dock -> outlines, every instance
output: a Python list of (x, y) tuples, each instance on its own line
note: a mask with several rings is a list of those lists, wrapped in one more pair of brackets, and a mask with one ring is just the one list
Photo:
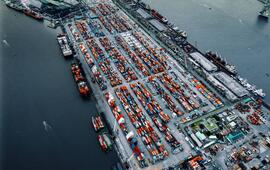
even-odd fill
[[(167, 28), (164, 20), (148, 21), (152, 25), (159, 24), (151, 31), (117, 3), (109, 0), (93, 0), (85, 2), (86, 10), (83, 14), (78, 12), (75, 18), (61, 19), (62, 28), (75, 52), (74, 57), (80, 62), (97, 102), (97, 107), (104, 115), (114, 136), (115, 147), (122, 163), (129, 166), (125, 169), (160, 169), (179, 168), (185, 165), (195, 168), (203, 165), (207, 168), (212, 169), (221, 164), (225, 168), (224, 162), (219, 162), (206, 150), (214, 146), (231, 147), (230, 142), (242, 137), (244, 133), (247, 137), (240, 142), (245, 143), (250, 137), (247, 126), (254, 129), (252, 122), (257, 118), (262, 125), (269, 129), (269, 123), (263, 123), (258, 114), (266, 114), (270, 113), (260, 102), (261, 99), (256, 97), (242, 86), (235, 77), (228, 75), (204, 57), (201, 52), (185, 40), (185, 36), (181, 35), (183, 44), (173, 51), (157, 36)], [(246, 125), (243, 110), (247, 104), (255, 110), (249, 110), (250, 120)], [(152, 18), (151, 13), (141, 10), (137, 11), (146, 18)], [(216, 133), (222, 133), (227, 140), (219, 143)], [(220, 129), (221, 123), (227, 128), (232, 130), (225, 133)], [(242, 126), (236, 128), (236, 122)], [(228, 154), (222, 151), (223, 156)], [(233, 124), (231, 119), (236, 120)]]

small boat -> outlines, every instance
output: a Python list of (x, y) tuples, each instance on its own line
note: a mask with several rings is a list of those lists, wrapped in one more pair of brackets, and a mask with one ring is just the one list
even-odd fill
[(104, 128), (104, 125), (102, 121), (100, 116), (94, 117), (93, 115), (92, 119), (92, 123), (94, 128), (96, 132)]
[(254, 90), (254, 93), (259, 96), (263, 98), (266, 96), (266, 92), (265, 94), (262, 89), (256, 89), (258, 90)]
[(188, 35), (186, 31), (180, 30), (179, 33), (182, 37), (186, 39)]

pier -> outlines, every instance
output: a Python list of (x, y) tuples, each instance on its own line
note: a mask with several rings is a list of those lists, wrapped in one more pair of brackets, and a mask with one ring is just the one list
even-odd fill
[[(233, 117), (242, 125), (233, 129), (231, 133), (236, 134), (240, 131), (248, 135), (249, 127), (257, 121), (265, 127), (270, 128), (257, 113), (263, 114), (268, 112), (266, 108), (262, 106), (256, 94), (245, 88), (242, 82), (227, 71), (217, 66), (207, 59), (204, 54), (191, 44), (187, 42), (187, 34), (183, 31), (179, 31), (168, 26), (168, 21), (155, 11), (150, 12), (145, 9), (136, 10), (129, 13), (126, 6), (122, 6), (118, 2), (93, 0), (84, 2), (86, 11), (75, 14), (74, 18), (62, 18), (61, 23), (63, 31), (66, 35), (70, 45), (74, 48), (75, 57), (82, 66), (97, 102), (97, 106), (104, 115), (112, 131), (116, 150), (122, 163), (131, 169), (145, 169), (149, 168), (160, 169), (177, 168), (186, 163), (190, 166), (199, 166), (198, 161), (205, 162), (204, 166), (211, 169), (222, 163), (214, 159), (210, 165), (211, 155), (204, 150), (218, 144), (217, 137), (212, 132), (219, 131), (218, 123), (224, 123), (229, 128), (232, 122), (220, 121), (217, 116)], [(258, 104), (259, 109), (254, 107), (254, 113), (250, 114), (247, 118), (242, 115), (242, 107), (247, 104), (246, 99)], [(206, 127), (208, 131), (207, 135), (197, 129), (199, 125)], [(250, 120), (249, 125), (245, 124), (244, 119)], [(141, 21), (138, 14), (145, 18)], [(221, 152), (222, 156), (226, 156), (226, 152)], [(249, 137), (240, 142), (245, 143)], [(175, 39), (165, 39), (169, 36)], [(226, 141), (230, 143), (233, 139)]]
[[(104, 115), (112, 130), (115, 137), (115, 146), (121, 161), (131, 169), (148, 168), (166, 169), (172, 167), (182, 167), (181, 162), (196, 158), (209, 163), (209, 156), (197, 156), (198, 147), (205, 148), (215, 144), (215, 140), (209, 143), (201, 143), (190, 130), (194, 125), (207, 119), (212, 120), (214, 116), (233, 110), (238, 104), (243, 102), (248, 96), (253, 97), (244, 87), (205, 58), (200, 51), (186, 41), (181, 33), (182, 40), (177, 50), (167, 48), (167, 44), (158, 36), (161, 28), (157, 26), (150, 31), (141, 23), (122, 8), (111, 1), (93, 1), (84, 3), (90, 7), (83, 15), (67, 20), (62, 20), (63, 29), (76, 52), (75, 58), (80, 62), (97, 101), (97, 106)], [(220, 162), (214, 161), (211, 165), (207, 163), (207, 167), (211, 168)], [(218, 85), (221, 89), (217, 90)]]

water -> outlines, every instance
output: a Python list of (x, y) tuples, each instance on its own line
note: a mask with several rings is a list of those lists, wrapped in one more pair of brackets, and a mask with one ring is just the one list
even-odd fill
[[(90, 124), (90, 115), (98, 113), (93, 99), (87, 101), (82, 99), (79, 94), (71, 74), (70, 67), (70, 61), (65, 60), (61, 54), (56, 39), (57, 32), (47, 27), (40, 22), (17, 12), (7, 8), (1, 0), (0, 11), (0, 51), (0, 63), (1, 73), (0, 80), (1, 96), (0, 101), (1, 105), (0, 114), (0, 161), (0, 169), (3, 170), (61, 170), (110, 169), (111, 165), (117, 162), (117, 158), (116, 153), (112, 152), (107, 154), (103, 153), (98, 143), (97, 136)], [(46, 124), (51, 127), (45, 129), (44, 124), (44, 120)]]
[[(64, 60), (58, 48), (55, 31), (34, 20), (19, 13), (6, 8), (1, 1), (0, 10), (0, 48), (1, 52), (0, 61), (0, 87), (1, 91), (0, 134), (0, 158), (4, 167), (0, 169), (27, 170), (57, 169), (73, 170), (96, 169), (108, 169), (118, 159), (114, 153), (103, 154), (99, 146), (93, 129), (89, 124), (89, 116), (97, 112), (94, 101), (85, 101), (80, 98), (70, 72), (69, 61)], [(270, 78), (264, 73), (270, 73), (269, 45), (270, 41), (270, 24), (257, 19), (257, 13), (261, 8), (261, 4), (254, 0), (146, 0), (154, 7), (158, 9), (180, 28), (188, 31), (190, 40), (194, 45), (196, 40), (198, 47), (203, 50), (216, 50), (230, 62), (236, 65), (241, 75), (247, 78), (253, 83), (262, 88), (269, 94), (266, 100), (270, 102)], [(47, 122), (51, 127), (49, 131), (45, 131), (43, 121)]]
[(236, 65), (241, 76), (247, 78), (249, 82), (255, 84), (258, 88), (262, 88), (268, 95), (265, 100), (270, 104), (270, 78), (268, 75), (270, 72), (270, 60), (269, 56), (270, 52), (270, 21), (260, 20), (257, 16), (258, 12), (262, 9), (262, 4), (256, 0), (143, 0), (148, 4), (157, 9), (172, 22), (181, 29), (188, 31), (188, 39), (193, 44), (197, 44), (198, 48), (204, 51), (210, 50), (219, 52), (227, 61)]

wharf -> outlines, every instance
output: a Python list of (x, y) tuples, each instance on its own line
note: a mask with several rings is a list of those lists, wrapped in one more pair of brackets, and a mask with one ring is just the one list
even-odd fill
[[(87, 11), (85, 16), (66, 20), (62, 20), (63, 29), (77, 53), (75, 57), (80, 61), (90, 84), (94, 95), (97, 101), (97, 107), (104, 113), (108, 123), (113, 130), (115, 138), (115, 145), (122, 163), (128, 163), (131, 169), (141, 169), (145, 168), (162, 169), (173, 167), (179, 167), (181, 161), (186, 159), (189, 155), (193, 155), (198, 149), (185, 140), (185, 137), (189, 135), (184, 129), (197, 122), (232, 109), (238, 104), (244, 101), (245, 97), (250, 94), (241, 95), (236, 102), (231, 102), (218, 92), (216, 88), (209, 83), (204, 77), (199, 74), (198, 70), (191, 65), (187, 68), (183, 67), (184, 63), (179, 63), (175, 57), (173, 52), (167, 48), (154, 36), (132, 18), (110, 1), (90, 0), (84, 3), (89, 6), (89, 11)], [(168, 153), (167, 157), (153, 142), (145, 141), (149, 135), (148, 132), (140, 133), (138, 132), (145, 127), (144, 117), (150, 123), (146, 125), (152, 127), (153, 133), (157, 134), (160, 143)], [(168, 142), (168, 135), (163, 132), (154, 120), (155, 118), (162, 122), (162, 127), (173, 137), (175, 141), (179, 143), (184, 150), (176, 153), (173, 152), (172, 142)], [(129, 98), (126, 103), (115, 93), (124, 86), (134, 101)], [(134, 133), (133, 137), (136, 141), (141, 154), (135, 153), (128, 139), (130, 132)], [(115, 108), (120, 109), (125, 121), (119, 121), (118, 115), (120, 111), (115, 112)], [(135, 102), (137, 109), (135, 114), (129, 110)], [(152, 83), (153, 78), (161, 89), (156, 88)], [(162, 113), (169, 117), (168, 121), (163, 120)], [(142, 95), (136, 89), (142, 89), (143, 85), (146, 89), (142, 91)], [(153, 153), (153, 148), (157, 148), (158, 156)], [(141, 124), (136, 124), (133, 119), (141, 121)], [(164, 94), (170, 97), (170, 104), (168, 101)], [(206, 165), (209, 169), (213, 169), (212, 165)], [(112, 98), (106, 99), (108, 93)], [(86, 16), (96, 16), (91, 19)], [(181, 114), (177, 115), (176, 110)], [(175, 127), (178, 123), (179, 128)], [(190, 55), (185, 52), (184, 55)], [(150, 129), (143, 129), (147, 131)]]

